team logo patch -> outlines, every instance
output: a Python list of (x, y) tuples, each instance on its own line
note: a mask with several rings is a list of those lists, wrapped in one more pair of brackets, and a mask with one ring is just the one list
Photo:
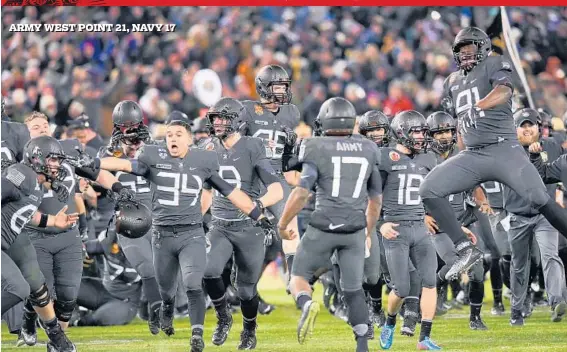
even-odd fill
[(511, 67), (510, 63), (509, 63), (505, 61), (503, 61), (502, 64), (502, 68), (506, 70), (510, 70), (511, 68)]
[(400, 160), (400, 156), (397, 152), (393, 151), (392, 150), (389, 154), (390, 159), (395, 162)]
[(258, 115), (262, 115), (263, 113), (263, 107), (261, 105), (257, 104), (255, 106), (255, 113)]
[(123, 156), (123, 152), (121, 150), (117, 149), (114, 149), (112, 153), (113, 157), (115, 157), (119, 158)]
[(215, 149), (214, 143), (210, 142), (208, 143), (207, 143), (204, 149), (208, 151), (211, 151)]
[(161, 149), (161, 147), (158, 151), (158, 156), (159, 154), (160, 158), (165, 159), (167, 156), (167, 151), (165, 149)]
[(546, 162), (548, 162), (548, 156), (547, 152), (544, 151), (540, 153), (541, 157), (542, 157), (542, 161), (545, 163)]
[(119, 247), (117, 243), (113, 243), (110, 250), (111, 254), (118, 254), (119, 252)]
[(264, 126), (266, 126), (270, 124), (266, 121), (258, 120), (254, 120), (254, 124)]
[(156, 166), (155, 167), (159, 169), (171, 170), (172, 169), (172, 165), (170, 164), (156, 164)]
[(524, 117), (526, 117), (530, 116), (529, 112), (525, 111), (522, 113), (523, 118)]

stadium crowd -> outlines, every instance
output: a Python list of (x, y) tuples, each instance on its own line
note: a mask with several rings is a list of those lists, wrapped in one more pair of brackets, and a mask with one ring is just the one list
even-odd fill
[[(550, 306), (552, 322), (560, 322), (567, 313), (566, 273), (567, 229), (562, 169), (567, 147), (567, 8), (512, 8), (507, 11), (512, 27), (508, 35), (518, 42), (519, 63), (491, 53), (492, 49), (507, 52), (502, 38), (492, 36), (503, 31), (500, 8), (361, 8), (357, 7), (241, 8), (71, 8), (9, 7), (2, 16), (2, 157), (3, 213), (2, 246), (3, 316), (19, 345), (36, 345), (38, 320), (49, 336), (48, 351), (74, 352), (76, 348), (63, 332), (69, 326), (103, 326), (128, 324), (137, 315), (147, 321), (150, 334), (174, 335), (173, 316), (190, 316), (192, 351), (203, 351), (205, 308), (215, 308), (217, 321), (211, 342), (220, 346), (227, 340), (236, 306), (241, 308), (243, 324), (238, 350), (256, 348), (256, 316), (275, 309), (257, 293), (258, 280), (268, 265), (278, 260), (287, 272), (287, 290), (301, 311), (297, 332), (300, 344), (310, 336), (320, 306), (310, 295), (317, 279), (325, 286), (324, 305), (332, 314), (352, 325), (358, 351), (366, 351), (377, 326), (381, 348), (391, 348), (398, 314), (403, 317), (402, 335), (413, 336), (420, 322), (418, 350), (440, 350), (430, 337), (434, 317), (463, 304), (470, 305), (469, 327), (473, 330), (488, 330), (481, 316), (486, 275), (490, 271), (494, 315), (505, 315), (503, 288), (511, 290), (510, 325), (522, 327), (536, 305)], [(176, 23), (175, 32), (15, 33), (6, 30), (12, 23)], [(518, 63), (526, 73), (528, 88), (514, 81)], [(528, 93), (535, 103), (534, 109), (524, 107)], [(384, 285), (388, 294), (388, 306), (381, 306)], [(513, 167), (522, 170), (519, 177), (509, 172)], [(25, 205), (27, 191), (35, 203)], [(43, 275), (27, 275), (38, 267)]]
[[(257, 68), (278, 63), (292, 72), (294, 103), (300, 107), (302, 120), (311, 127), (322, 102), (333, 96), (344, 96), (354, 104), (359, 114), (371, 109), (381, 109), (390, 117), (402, 110), (414, 108), (427, 114), (439, 105), (443, 80), (456, 67), (449, 48), (458, 29), (475, 21), (481, 28), (488, 27), (499, 8), (405, 8), (311, 7), (289, 8), (282, 7), (234, 8), (198, 7), (166, 8), (119, 7), (80, 9), (71, 7), (52, 8), (6, 7), (2, 20), (2, 94), (15, 121), (21, 121), (33, 109), (45, 112), (60, 127), (83, 112), (90, 117), (92, 127), (108, 138), (111, 107), (124, 98), (139, 101), (150, 123), (160, 124), (171, 110), (185, 111), (191, 119), (205, 114), (204, 106), (194, 93), (193, 76), (199, 69), (210, 68), (219, 75), (222, 83), (222, 95), (241, 99), (256, 98), (254, 79)], [(563, 8), (515, 8), (509, 11), (514, 36), (519, 36), (519, 50), (536, 104), (558, 118), (567, 110), (566, 86), (567, 58), (567, 10)], [(17, 23), (95, 23), (104, 22), (129, 25), (133, 23), (174, 23), (178, 26), (173, 33), (12, 33), (7, 30), (10, 24)], [(561, 122), (557, 121), (555, 127), (561, 129)]]

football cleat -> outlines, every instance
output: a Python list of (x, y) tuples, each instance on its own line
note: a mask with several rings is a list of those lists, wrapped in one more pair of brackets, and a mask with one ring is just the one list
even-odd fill
[(76, 352), (76, 348), (74, 344), (70, 341), (61, 328), (59, 324), (55, 328), (46, 330), (46, 333), (50, 341), (48, 342), (47, 347), (47, 352)]
[(212, 336), (212, 340), (213, 344), (219, 346), (224, 344), (228, 337), (228, 335), (232, 326), (233, 320), (232, 316), (228, 310), (222, 314), (217, 314), (217, 324)]
[(567, 310), (567, 303), (564, 301), (555, 305), (552, 309), (552, 322), (560, 322), (565, 314)]
[(441, 350), (441, 347), (439, 346), (428, 337), (424, 337), (426, 338), (424, 340), (417, 343), (417, 349), (420, 350)]
[(533, 308), (531, 295), (527, 295), (524, 301), (522, 312), (524, 318), (528, 318), (532, 315), (533, 311)]
[(267, 315), (271, 313), (276, 307), (273, 305), (266, 302), (261, 298), (259, 299), (258, 312), (259, 313), (263, 315)]
[(18, 347), (25, 345), (29, 346), (33, 346), (37, 344), (37, 333), (34, 325), (34, 328), (33, 333), (26, 329), (25, 324), (21, 328), (16, 345)]
[(204, 350), (205, 346), (203, 338), (203, 330), (198, 328), (194, 328), (192, 332), (192, 336), (190, 341), (191, 351), (192, 352), (201, 352)]
[(417, 322), (415, 318), (405, 318), (401, 330), (401, 335), (411, 337), (415, 335), (416, 328)]
[(472, 317), (469, 323), (469, 326), (471, 330), (488, 330), (487, 326), (485, 324), (481, 318), (480, 316), (476, 316)]
[(475, 264), (479, 261), (483, 259), (483, 252), (479, 250), (476, 246), (472, 245), (472, 243), (467, 241), (467, 242), (460, 243), (457, 247), (458, 254), (458, 258), (448, 271), (445, 277), (446, 280), (450, 281), (454, 279), (458, 278), (461, 273), (466, 272)]
[(304, 305), (301, 316), (299, 321), (297, 331), (298, 341), (301, 345), (307, 340), (308, 335), (312, 334), (317, 316), (319, 312), (320, 308), (319, 303), (315, 301), (311, 301)]
[(250, 350), (255, 349), (257, 343), (256, 334), (256, 329), (250, 329), (244, 328), (246, 329), (243, 329), (240, 335), (240, 341), (238, 346), (238, 350)]
[(168, 303), (162, 302), (161, 306), (160, 315), (160, 326), (162, 331), (168, 336), (174, 335), (175, 331), (173, 325), (174, 314), (175, 306), (174, 302)]
[(383, 326), (380, 336), (380, 344), (381, 348), (386, 350), (390, 349), (393, 343), (394, 334), (395, 330), (395, 326), (385, 325)]
[(524, 318), (522, 312), (514, 309), (512, 309), (512, 311), (510, 319), (510, 325), (513, 326), (523, 326), (524, 324)]
[(148, 325), (149, 330), (152, 335), (156, 335), (159, 334), (160, 328), (160, 316), (161, 304), (154, 304), (154, 308), (149, 308)]
[(495, 302), (491, 310), (491, 314), (493, 315), (500, 316), (504, 315), (505, 311), (505, 308), (502, 302)]

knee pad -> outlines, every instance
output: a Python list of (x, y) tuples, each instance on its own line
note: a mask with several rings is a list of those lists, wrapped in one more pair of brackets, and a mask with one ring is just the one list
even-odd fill
[(198, 290), (202, 290), (203, 273), (201, 272), (192, 272), (188, 274), (183, 278), (183, 282), (185, 286), (186, 291)]
[(238, 282), (237, 285), (237, 294), (238, 298), (242, 301), (248, 301), (253, 299), (257, 294), (257, 285), (253, 284)]
[(63, 300), (56, 300), (54, 306), (55, 314), (58, 320), (64, 322), (68, 322), (70, 319), (76, 305), (76, 300), (65, 301)]
[(51, 299), (47, 285), (44, 283), (40, 288), (39, 290), (30, 293), (29, 298), (30, 303), (34, 306), (42, 308), (46, 306), (50, 303)]

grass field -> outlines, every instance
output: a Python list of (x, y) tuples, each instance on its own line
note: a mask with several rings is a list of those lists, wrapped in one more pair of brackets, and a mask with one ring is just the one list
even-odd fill
[[(548, 308), (538, 308), (523, 328), (512, 328), (508, 323), (509, 316), (497, 317), (490, 316), (491, 297), (488, 296), (482, 314), (490, 331), (479, 332), (468, 330), (468, 306), (459, 311), (453, 310), (446, 315), (435, 319), (432, 334), (433, 339), (441, 345), (445, 351), (567, 351), (567, 320), (560, 323), (551, 323)], [(353, 351), (355, 346), (351, 330), (346, 324), (331, 316), (323, 309), (318, 318), (314, 334), (305, 345), (299, 345), (296, 338), (296, 326), (299, 313), (295, 308), (290, 297), (286, 295), (282, 285), (277, 279), (263, 279), (260, 291), (266, 300), (278, 306), (270, 316), (259, 316), (258, 341), (257, 351), (342, 351)], [(70, 338), (76, 343), (78, 351), (85, 352), (126, 351), (131, 352), (150, 352), (189, 351), (188, 342), (190, 332), (188, 318), (175, 320), (176, 334), (169, 339), (162, 334), (153, 337), (149, 334), (146, 323), (138, 319), (126, 326), (91, 328), (72, 328), (69, 333)], [(231, 335), (223, 347), (215, 347), (210, 341), (215, 319), (213, 311), (209, 309), (206, 320), (205, 341), (208, 351), (236, 351), (241, 325), (241, 315), (236, 313)], [(15, 348), (16, 337), (7, 333), (5, 324), (2, 324), (2, 351), (45, 351), (46, 335), (41, 331), (39, 337), (42, 344), (32, 348), (28, 347)], [(400, 321), (392, 350), (397, 351), (411, 351), (416, 350), (417, 337), (409, 338), (399, 334)], [(372, 352), (380, 350), (378, 340), (374, 340), (369, 343)], [(315, 297), (320, 298), (323, 290), (317, 289)], [(509, 314), (509, 301), (504, 302)]]

